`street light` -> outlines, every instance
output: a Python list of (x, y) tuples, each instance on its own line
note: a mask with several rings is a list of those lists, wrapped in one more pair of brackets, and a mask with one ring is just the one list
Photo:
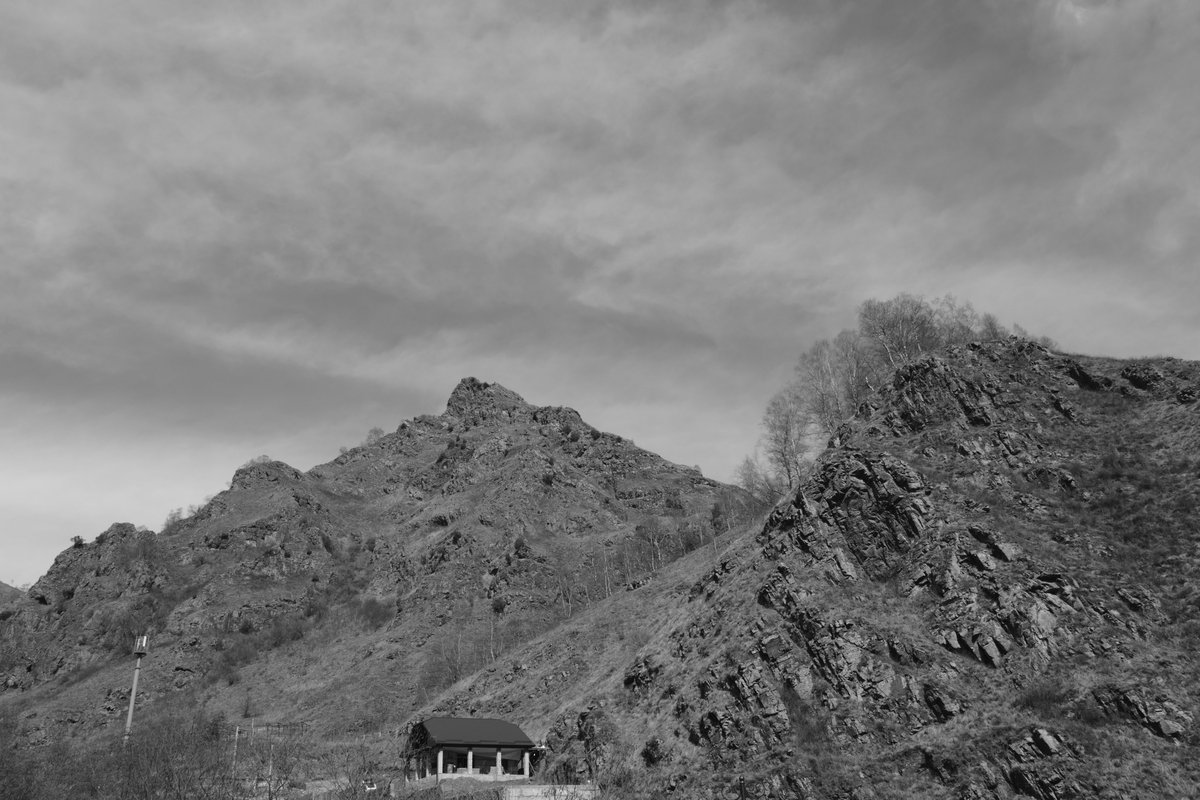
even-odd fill
[(128, 712), (123, 738), (123, 746), (127, 745), (131, 729), (139, 674), (142, 657), (146, 655), (148, 648), (148, 635), (140, 635), (136, 639), (133, 651), (136, 659)]

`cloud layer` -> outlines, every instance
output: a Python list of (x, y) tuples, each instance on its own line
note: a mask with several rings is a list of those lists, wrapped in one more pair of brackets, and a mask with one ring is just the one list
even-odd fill
[(239, 463), (263, 450), (307, 468), (372, 427), (440, 408), (457, 379), (469, 374), (504, 383), (537, 403), (574, 405), (592, 422), (723, 479), (753, 445), (760, 407), (808, 342), (851, 324), (858, 302), (903, 291), (956, 295), (1080, 351), (1200, 357), (1200, 149), (1192, 77), (1200, 73), (1200, 7), (1189, 0), (959, 0), (657, 3), (343, 2), (184, 3), (153, 0), (26, 2), (0, 8), (0, 371), (5, 458), (0, 474), (5, 580), (31, 581), (74, 533), (90, 537), (118, 517), (155, 526), (165, 511), (217, 490)]

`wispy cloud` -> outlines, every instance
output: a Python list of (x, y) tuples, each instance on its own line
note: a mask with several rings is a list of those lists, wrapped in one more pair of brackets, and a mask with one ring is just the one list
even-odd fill
[[(25, 498), (81, 491), (79, 515), (37, 528), (63, 531), (40, 554), (107, 525), (120, 481), (137, 480), (159, 500), (131, 502), (127, 516), (146, 523), (219, 487), (213, 477), (265, 449), (307, 467), (370, 427), (438, 408), (455, 381), (467, 373), (502, 382), (538, 402), (574, 404), (594, 422), (723, 478), (753, 443), (759, 408), (805, 344), (851, 323), (859, 301), (900, 291), (952, 293), (1082, 351), (1198, 356), (1199, 120), (1190, 85), (1200, 70), (1200, 8), (1188, 0), (845, 1), (800, 3), (739, 0), (700, 3), (382, 2), (32, 2), (0, 8), (0, 397), (9, 457), (0, 469), (0, 514), (37, 516)], [(60, 440), (51, 419), (105, 420), (72, 434), (112, 465), (103, 479), (35, 460)], [(216, 471), (144, 462), (203, 441)]]

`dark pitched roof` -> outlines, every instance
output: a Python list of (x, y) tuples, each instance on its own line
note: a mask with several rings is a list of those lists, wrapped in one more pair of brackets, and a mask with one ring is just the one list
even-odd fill
[(437, 717), (425, 720), (417, 725), (424, 728), (426, 741), (432, 745), (476, 745), (531, 748), (535, 744), (517, 725), (500, 719)]

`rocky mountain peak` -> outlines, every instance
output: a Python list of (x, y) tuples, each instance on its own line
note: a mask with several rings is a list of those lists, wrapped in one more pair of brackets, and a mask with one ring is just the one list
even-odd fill
[(649, 797), (839, 800), (892, 797), (974, 800), (1195, 796), (1200, 693), (1195, 654), (1200, 647), (1200, 483), (1200, 363), (1163, 359), (1124, 361), (1058, 353), (1023, 339), (961, 345), (911, 361), (847, 420), (798, 486), (773, 510), (585, 422), (569, 407), (533, 407), (505, 387), (468, 378), (457, 384), (442, 416), (423, 415), (302, 475), (280, 462), (255, 461), (239, 470), (230, 489), (159, 534), (122, 525), (66, 551), (32, 591), (0, 608), (0, 719), (11, 710), (20, 742), (38, 746), (78, 735), (108, 738), (125, 717), (131, 637), (148, 632), (156, 645), (142, 672), (143, 720), (182, 700), (232, 718), (311, 725), (321, 742), (378, 732), (379, 763), (395, 763), (395, 735), (427, 716), (494, 716), (512, 720), (547, 744), (536, 770), (547, 780), (592, 781), (632, 800)]
[(457, 418), (469, 424), (477, 424), (491, 420), (502, 420), (509, 421), (531, 416), (533, 409), (520, 395), (498, 384), (483, 382), (471, 376), (461, 380), (452, 392), (447, 402), (446, 414)]
[(298, 481), (302, 479), (301, 473), (293, 467), (281, 461), (276, 460), (262, 461), (255, 460), (239, 468), (235, 473), (231, 481), (231, 487), (235, 489), (247, 489), (260, 484), (276, 483), (280, 481)]

